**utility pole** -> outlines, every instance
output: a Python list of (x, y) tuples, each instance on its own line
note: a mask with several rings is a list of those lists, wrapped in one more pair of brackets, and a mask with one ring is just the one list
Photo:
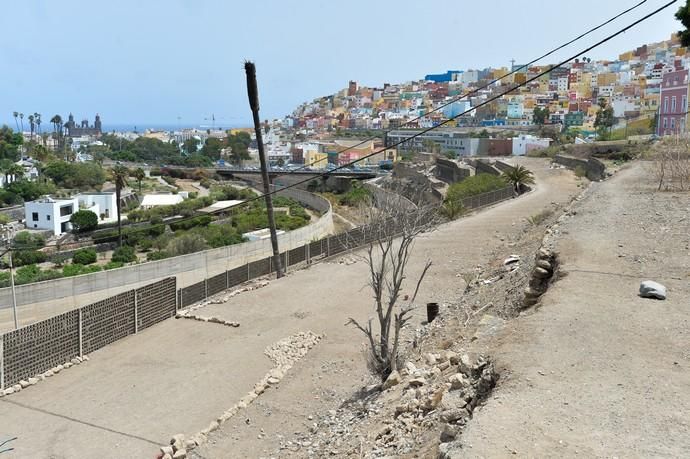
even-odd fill
[(270, 194), (269, 177), (262, 138), (260, 118), (259, 115), (259, 100), (255, 66), (253, 62), (245, 61), (245, 68), (249, 102), (252, 113), (259, 154), (262, 176), (264, 193), (267, 210), (269, 227), (277, 278), (283, 277), (283, 269), (280, 257), (273, 208), (272, 195)]
[(12, 250), (11, 247), (8, 251), (9, 255), (10, 275), (10, 279), (12, 296), (13, 314), (15, 330), (18, 329), (17, 305), (16, 298), (16, 292), (15, 287), (13, 265)]
[(16, 293), (14, 279), (14, 270), (12, 254), (12, 250), (11, 246), (14, 235), (14, 227), (8, 224), (7, 226), (0, 226), (4, 233), (2, 239), (7, 242), (8, 248), (6, 252), (9, 257), (10, 281), (12, 297), (13, 314), (14, 322), (15, 329), (18, 329), (17, 305), (16, 298)]

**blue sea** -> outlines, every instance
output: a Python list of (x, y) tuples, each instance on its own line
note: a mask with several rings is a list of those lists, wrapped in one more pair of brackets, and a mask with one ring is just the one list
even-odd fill
[[(114, 124), (103, 122), (103, 131), (106, 132), (145, 132), (146, 130), (165, 131), (178, 131), (184, 129), (200, 129), (198, 130), (214, 129), (213, 125), (202, 124), (198, 125), (180, 124), (175, 123), (171, 124), (161, 123), (148, 123)], [(247, 127), (251, 127), (251, 123), (242, 124), (244, 123), (222, 124), (216, 123), (215, 128), (217, 130), (221, 129), (223, 130)]]

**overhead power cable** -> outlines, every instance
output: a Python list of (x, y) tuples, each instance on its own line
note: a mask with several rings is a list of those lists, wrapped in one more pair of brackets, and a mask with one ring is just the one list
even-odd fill
[[(519, 88), (524, 86), (550, 73), (555, 69), (563, 66), (576, 58), (593, 50), (619, 36), (638, 25), (644, 22), (674, 4), (677, 0), (672, 0), (623, 28), (590, 46), (563, 60), (549, 69), (541, 72), (512, 88), (488, 99), (476, 106), (444, 121), (435, 126), (424, 129), (388, 147), (376, 151), (329, 171), (316, 175), (316, 177), (326, 178), (331, 175), (336, 174), (338, 170), (346, 168), (366, 159), (381, 153), (388, 148), (392, 148), (419, 137), (427, 133), (435, 130), (475, 109), (488, 104)], [(314, 180), (313, 177), (286, 186), (281, 188), (277, 188), (269, 193), (276, 194), (282, 191), (299, 186)], [(212, 213), (226, 212), (234, 208), (240, 207), (256, 200), (264, 199), (264, 195), (261, 194), (248, 199), (242, 203)], [(126, 237), (131, 234), (141, 231), (147, 231), (151, 228), (142, 228), (133, 230), (124, 235)], [(195, 217), (190, 217), (176, 221), (175, 223), (190, 220)]]
[[(401, 125), (401, 127), (414, 123), (459, 101), (465, 98), (478, 93), (534, 64), (539, 61), (548, 57), (613, 22), (619, 18), (643, 5), (647, 0), (642, 1), (623, 11), (565, 43), (555, 48), (519, 67), (510, 71), (510, 72), (503, 76), (492, 80), (484, 85), (467, 92), (443, 104), (424, 114), (410, 120)], [(377, 136), (372, 136), (352, 146), (346, 148), (338, 152), (339, 155), (363, 145), (370, 141), (377, 139)], [(328, 159), (322, 158), (308, 165), (305, 165), (290, 172), (299, 171)], [(288, 173), (279, 175), (282, 176), (290, 174)], [(392, 130), (387, 130), (386, 134)]]

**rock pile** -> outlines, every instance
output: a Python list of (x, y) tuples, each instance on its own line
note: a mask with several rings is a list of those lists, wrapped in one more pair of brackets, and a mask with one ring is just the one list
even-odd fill
[(526, 308), (533, 306), (538, 302), (540, 297), (545, 293), (548, 288), (549, 283), (557, 267), (557, 255), (550, 250), (542, 247), (537, 253), (535, 266), (530, 276), (529, 285), (524, 291), (523, 307)]
[(176, 313), (175, 318), (179, 319), (182, 318), (211, 323), (215, 323), (235, 328), (240, 326), (239, 322), (231, 321), (227, 321), (223, 319), (214, 316), (210, 317), (202, 316), (191, 314), (189, 310)]
[(26, 380), (22, 380), (12, 386), (0, 391), (0, 397), (3, 397), (7, 395), (11, 395), (36, 384), (65, 370), (89, 360), (88, 354), (80, 357), (78, 356), (63, 364), (58, 365), (44, 372), (31, 377)]
[(187, 447), (194, 447), (194, 442), (190, 440), (186, 440), (183, 434), (179, 434), (172, 437), (169, 445), (163, 446), (160, 449), (161, 453), (158, 457), (161, 459), (186, 459), (187, 455)]
[[(449, 442), (456, 438), (472, 416), (473, 411), (489, 394), (495, 385), (498, 377), (491, 362), (482, 356), (473, 358), (466, 354), (461, 355), (451, 351), (445, 351), (425, 355), (423, 367), (408, 361), (401, 370), (392, 373), (380, 388), (384, 391), (360, 401), (360, 406), (344, 408), (331, 412), (311, 428), (312, 437), (299, 439), (300, 446), (307, 447), (307, 457), (322, 457), (337, 454), (365, 454), (361, 457), (395, 457), (417, 451), (424, 438), (423, 431), (436, 430), (442, 442)], [(379, 417), (383, 427), (375, 431), (357, 431), (367, 417)]]
[[(209, 435), (234, 416), (241, 410), (246, 408), (270, 387), (279, 384), (289, 369), (304, 356), (321, 340), (321, 336), (308, 331), (298, 333), (277, 342), (265, 349), (265, 354), (277, 365), (265, 375), (254, 387), (251, 391), (230, 408), (223, 413), (206, 428), (194, 435), (188, 440), (184, 442), (184, 456), (171, 455), (170, 458), (177, 459), (185, 457), (187, 452), (207, 442)], [(168, 446), (160, 448), (164, 454), (169, 453)], [(183, 434), (177, 434), (172, 439), (184, 438)]]
[(261, 278), (249, 282), (237, 289), (228, 292), (224, 292), (195, 304), (185, 309), (184, 312), (189, 313), (195, 311), (211, 304), (221, 304), (225, 303), (235, 296), (245, 292), (256, 290), (265, 287), (271, 283), (265, 278)]

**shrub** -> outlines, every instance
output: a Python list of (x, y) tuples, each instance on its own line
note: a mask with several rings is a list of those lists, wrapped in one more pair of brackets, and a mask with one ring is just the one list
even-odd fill
[(213, 221), (213, 217), (209, 215), (202, 215), (190, 219), (172, 223), (170, 225), (171, 230), (175, 231), (184, 230), (188, 230), (197, 227), (203, 226), (207, 226)]
[(8, 216), (5, 214), (0, 214), (0, 224), (7, 224), (11, 221), (9, 216)]
[(37, 282), (40, 277), (41, 271), (39, 267), (35, 265), (29, 265), (20, 268), (16, 270), (15, 280), (15, 284), (19, 285)]
[(42, 252), (34, 250), (19, 250), (13, 254), (13, 265), (17, 267), (36, 264), (45, 262), (47, 258), (46, 254)]
[(447, 195), (447, 200), (461, 200), (468, 197), (501, 189), (505, 188), (507, 185), (505, 181), (499, 176), (481, 173), (480, 174), (470, 177), (460, 182), (450, 185)]
[(176, 184), (176, 179), (172, 177), (168, 176), (162, 176), (163, 180), (167, 183), (172, 186), (175, 186)]
[(124, 246), (119, 247), (115, 250), (111, 258), (111, 262), (116, 262), (127, 263), (136, 261), (137, 259), (134, 248), (130, 246)]
[(79, 264), (68, 264), (63, 267), (62, 273), (64, 277), (69, 277), (101, 271), (101, 266), (86, 266)]
[(447, 200), (443, 203), (440, 209), (440, 213), (445, 217), (450, 220), (454, 220), (461, 216), (465, 211), (465, 209), (461, 201)]
[(155, 251), (147, 254), (147, 261), (154, 261), (163, 259), (171, 257), (169, 253), (165, 251)]
[(112, 262), (109, 262), (103, 266), (103, 270), (108, 270), (120, 268), (124, 266), (124, 263), (120, 262), (116, 262), (110, 261)]
[(30, 248), (39, 247), (45, 247), (45, 239), (42, 235), (38, 234), (33, 234), (27, 231), (22, 231), (17, 234), (14, 239), (14, 245), (21, 247), (32, 247)]
[(153, 237), (157, 237), (165, 233), (166, 226), (163, 220), (160, 216), (153, 216), (149, 221), (151, 226), (148, 231), (149, 235)]
[(84, 265), (94, 264), (97, 260), (97, 254), (94, 248), (86, 248), (75, 251), (71, 261), (75, 264)]
[(88, 210), (79, 210), (70, 216), (70, 221), (75, 231), (80, 232), (85, 232), (94, 230), (98, 225), (99, 219), (97, 215), (93, 212)]
[(207, 249), (208, 245), (201, 235), (192, 233), (187, 233), (173, 239), (169, 242), (167, 250), (171, 256), (176, 256), (194, 253)]

